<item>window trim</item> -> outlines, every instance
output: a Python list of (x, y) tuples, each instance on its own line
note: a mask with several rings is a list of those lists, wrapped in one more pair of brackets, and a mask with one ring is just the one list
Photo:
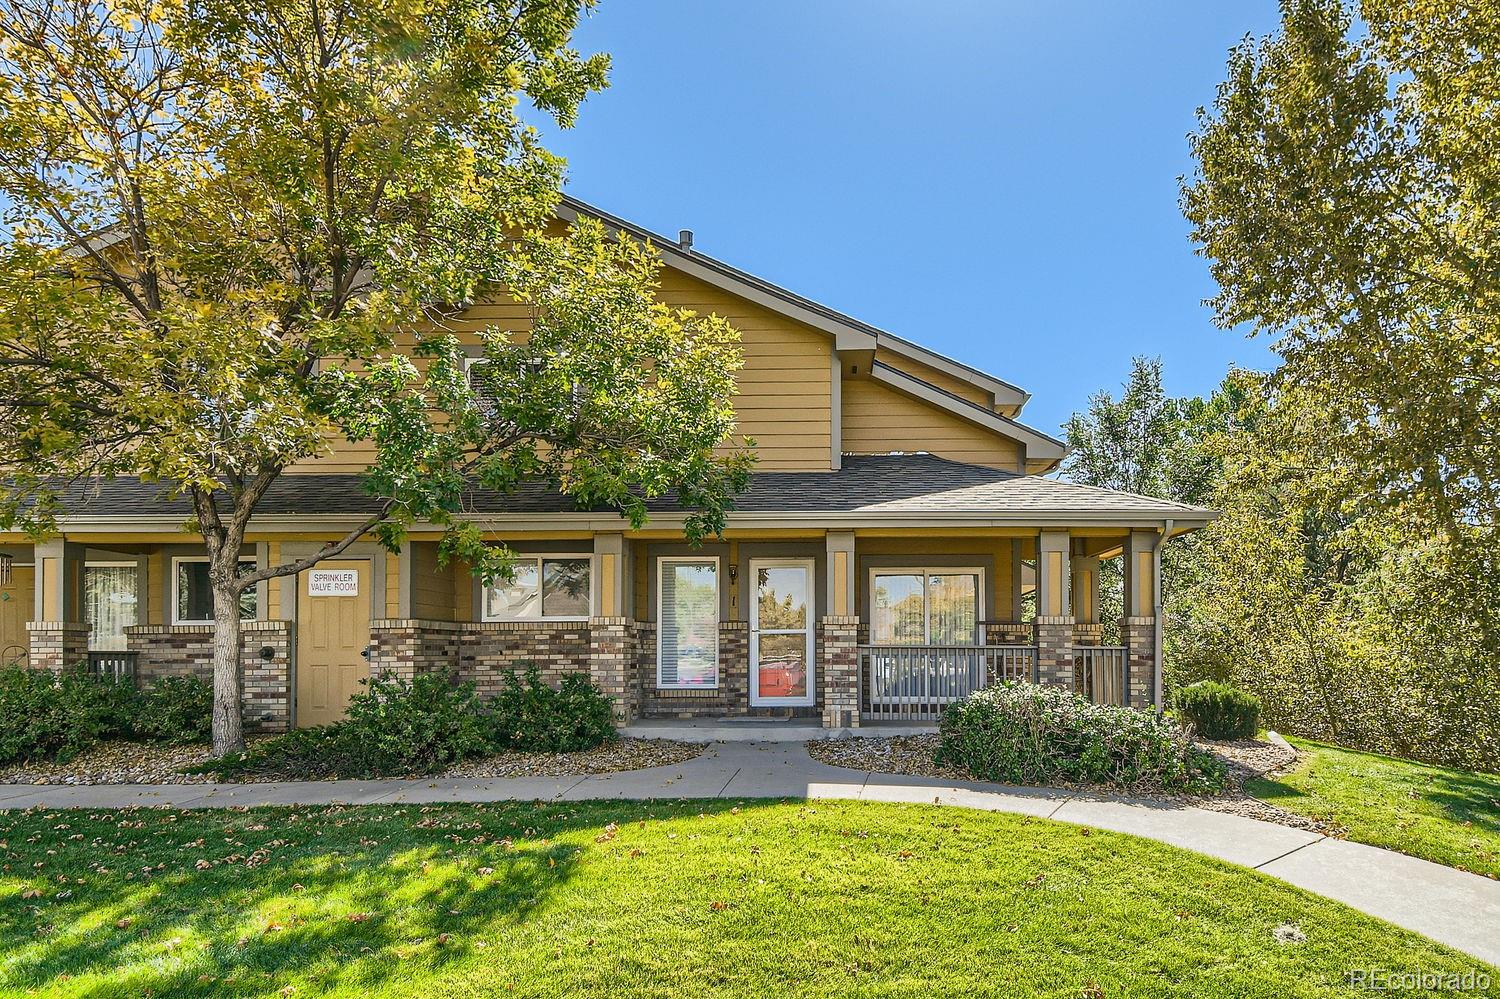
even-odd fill
[[(134, 560), (85, 560), (84, 565), (85, 574), (89, 568), (99, 568), (134, 569), (139, 573), (140, 563)], [(135, 622), (130, 627), (140, 626), (142, 598), (139, 590), (141, 586), (137, 577), (136, 609)], [(91, 647), (94, 640), (93, 627), (94, 622), (86, 622), (89, 626), (88, 642)], [(86, 590), (85, 592), (85, 604), (87, 603)]]
[[(721, 687), (722, 653), (719, 633), (723, 622), (721, 601), (723, 597), (721, 579), (722, 561), (719, 555), (657, 556), (656, 594), (656, 689), (674, 691), (686, 690), (695, 691), (717, 691)], [(664, 607), (662, 592), (666, 565), (683, 564), (712, 564), (714, 568), (715, 591), (713, 604), (714, 612), (714, 674), (711, 684), (666, 684), (662, 682), (664, 630), (662, 626)]]
[[(179, 616), (177, 575), (179, 565), (185, 563), (210, 563), (210, 558), (206, 556), (174, 556), (171, 560), (167, 600), (171, 611), (170, 618), (172, 626), (214, 624), (213, 618), (201, 619), (183, 618)], [(256, 595), (256, 613), (254, 618), (240, 620), (259, 620), (262, 610), (258, 583), (254, 591)], [(258, 559), (253, 556), (247, 558), (242, 556), (239, 560), (240, 564), (258, 565)]]
[[(817, 697), (816, 626), (817, 575), (815, 559), (798, 557), (753, 557), (748, 560), (748, 570), (747, 605), (750, 621), (749, 661), (750, 665), (750, 706), (814, 706)], [(805, 570), (808, 588), (805, 626), (801, 629), (768, 629), (759, 627), (759, 611), (757, 570), (762, 567), (801, 568)], [(769, 697), (760, 693), (759, 659), (761, 634), (774, 635), (806, 635), (806, 652), (807, 693), (799, 697)]]
[[(596, 602), (596, 565), (592, 552), (552, 552), (538, 553), (516, 553), (516, 562), (533, 561), (537, 564), (538, 601), (539, 614), (535, 617), (493, 617), (489, 615), (487, 591), (492, 588), (481, 583), (479, 587), (479, 616), (481, 621), (487, 623), (522, 623), (585, 622), (595, 616)], [(549, 616), (539, 612), (544, 608), (542, 588), (544, 578), (542, 564), (547, 560), (586, 560), (589, 564), (588, 574), (589, 582), (589, 612), (584, 615)]]
[(877, 575), (904, 575), (921, 574), (924, 579), (924, 627), (923, 646), (931, 647), (931, 624), (926, 595), (926, 577), (930, 575), (959, 574), (972, 574), (977, 577), (976, 602), (976, 633), (970, 645), (982, 644), (980, 640), (987, 603), (986, 575), (983, 566), (940, 565), (890, 565), (873, 566), (868, 568), (868, 609), (870, 629), (870, 644), (874, 646), (901, 647), (910, 643), (876, 641), (874, 630), (876, 606), (875, 601), (875, 580)]

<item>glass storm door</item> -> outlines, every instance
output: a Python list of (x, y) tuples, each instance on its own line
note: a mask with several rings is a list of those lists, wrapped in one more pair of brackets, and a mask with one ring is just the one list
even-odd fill
[(806, 560), (778, 559), (756, 559), (750, 561), (750, 575), (755, 587), (750, 620), (750, 704), (757, 706), (812, 706), (815, 702), (813, 619), (813, 562)]

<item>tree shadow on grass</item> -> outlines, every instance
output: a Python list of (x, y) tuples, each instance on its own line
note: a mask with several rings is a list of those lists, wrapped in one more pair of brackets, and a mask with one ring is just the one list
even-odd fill
[[(6, 951), (0, 989), (54, 987), (79, 996), (133, 995), (261, 994), (272, 989), (279, 973), (321, 969), (318, 988), (373, 989), (413, 969), (412, 960), (426, 973), (473, 954), (469, 938), (523, 924), (575, 876), (580, 862), (606, 824), (724, 811), (771, 803), (716, 800), (670, 803), (590, 801), (536, 805), (257, 809), (245, 813), (200, 812), (175, 823), (168, 843), (146, 844), (132, 855), (78, 854), (71, 874), (88, 874), (88, 864), (102, 856), (121, 872), (89, 878), (89, 887), (29, 900), (0, 891), (0, 939)], [(169, 865), (146, 880), (122, 880), (123, 873), (148, 863)], [(113, 830), (107, 823), (92, 831), (76, 817), (69, 824), (90, 840)], [(203, 871), (195, 867), (202, 858), (224, 861)], [(51, 931), (25, 937), (31, 921)], [(206, 848), (191, 847), (201, 836)]]

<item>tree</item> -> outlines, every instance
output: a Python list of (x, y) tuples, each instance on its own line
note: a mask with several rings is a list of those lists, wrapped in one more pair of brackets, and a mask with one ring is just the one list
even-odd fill
[[(578, 55), (567, 42), (592, 0), (268, 0), (7, 0), (0, 8), (0, 178), (10, 232), (0, 243), (0, 480), (0, 525), (54, 531), (65, 487), (104, 476), (141, 476), (189, 499), (209, 554), (214, 606), (214, 750), (240, 749), (239, 594), (263, 580), (299, 572), (370, 534), (394, 551), (414, 523), (442, 528), (441, 558), (465, 560), (487, 581), (510, 574), (511, 556), (461, 513), (468, 490), (547, 480), (584, 505), (610, 504), (639, 526), (647, 498), (673, 489), (690, 510), (689, 537), (715, 532), (749, 471), (749, 453), (730, 444), (737, 335), (721, 320), (663, 308), (652, 293), (659, 262), (651, 250), (585, 222), (548, 234), (562, 170), (518, 112), (523, 99), (567, 127), (587, 95), (605, 85), (606, 57)], [(240, 552), (257, 503), (288, 465), (323, 454), (336, 438), (368, 443), (373, 456), (362, 480), (380, 506), (363, 524), (306, 558), (241, 573)], [(530, 306), (529, 330), (477, 329), (484, 361), (470, 382), (454, 319), (476, 298), (503, 292)]]
[[(1202, 443), (1233, 419), (1252, 374), (1233, 371), (1208, 401), (1199, 397), (1177, 398), (1166, 395), (1162, 382), (1162, 360), (1136, 357), (1118, 400), (1104, 390), (1091, 396), (1086, 411), (1072, 415), (1064, 426), (1069, 453), (1060, 471), (1069, 481), (1197, 505), (1212, 504), (1222, 475), (1217, 457)], [(1108, 628), (1123, 614), (1123, 567), (1119, 561), (1109, 560), (1101, 564), (1100, 617)], [(1163, 587), (1169, 591), (1192, 544), (1190, 540), (1164, 548)]]
[(1221, 291), (1212, 301), (1219, 324), (1272, 335), (1285, 361), (1278, 381), (1312, 399), (1330, 415), (1323, 447), (1344, 460), (1341, 492), (1419, 511), (1458, 544), (1467, 543), (1473, 528), (1494, 529), (1500, 488), (1500, 221), (1495, 205), (1500, 183), (1500, 8), (1494, 4), (1412, 3), (1407, 0), (1283, 0), (1280, 33), (1236, 47), (1211, 109), (1201, 111), (1192, 146), (1198, 169), (1181, 194), (1183, 210)]

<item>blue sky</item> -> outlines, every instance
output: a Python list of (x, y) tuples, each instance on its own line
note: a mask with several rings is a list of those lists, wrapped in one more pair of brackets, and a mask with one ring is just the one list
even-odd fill
[(1023, 418), (1051, 432), (1099, 388), (1118, 389), (1134, 354), (1161, 355), (1173, 393), (1207, 392), (1232, 362), (1265, 370), (1275, 362), (1265, 343), (1216, 329), (1202, 300), (1214, 291), (1205, 262), (1194, 256), (1177, 205), (1177, 177), (1191, 170), (1185, 135), (1223, 75), (1227, 50), (1246, 33), (1267, 34), (1277, 22), (1273, 0), (1106, 2), (1015, 0), (756, 0), (606, 0), (576, 37), (580, 49), (613, 54), (612, 88), (589, 101), (573, 131), (547, 133), (551, 148), (569, 157), (570, 194), (659, 232), (695, 229), (697, 248), (823, 303), (1013, 381), (1034, 394)]

